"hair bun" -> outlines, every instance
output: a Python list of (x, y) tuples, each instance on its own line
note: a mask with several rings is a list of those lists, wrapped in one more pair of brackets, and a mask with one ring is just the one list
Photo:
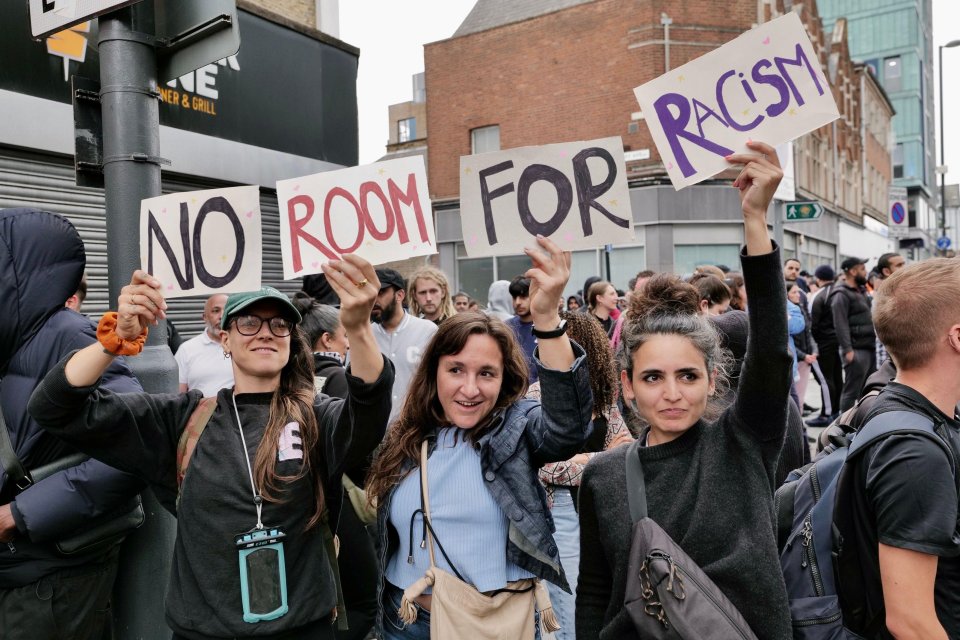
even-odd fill
[(297, 310), (302, 315), (309, 311), (316, 303), (316, 300), (309, 294), (302, 290), (296, 292), (293, 296), (291, 302)]
[(632, 295), (628, 315), (632, 318), (641, 318), (652, 314), (675, 315), (696, 315), (699, 310), (699, 295), (697, 289), (692, 285), (671, 274), (660, 273), (654, 276), (647, 282), (641, 293)]

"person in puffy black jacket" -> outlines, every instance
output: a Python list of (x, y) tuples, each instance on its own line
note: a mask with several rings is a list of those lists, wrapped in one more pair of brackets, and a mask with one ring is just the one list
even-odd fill
[[(92, 459), (55, 474), (20, 491), (4, 472), (0, 479), (0, 543), (0, 590), (0, 636), (7, 640), (99, 637), (110, 621), (109, 600), (117, 568), (118, 548), (64, 556), (57, 552), (53, 543), (70, 535), (97, 516), (121, 507), (142, 488), (142, 483), (134, 477)], [(4, 313), (0, 314), (0, 407), (16, 455), (28, 471), (77, 452), (71, 446), (43, 431), (27, 412), (28, 398), (41, 379), (68, 353), (96, 342), (95, 328), (89, 319), (63, 304), (77, 290), (85, 267), (85, 251), (80, 237), (69, 221), (55, 214), (31, 209), (0, 210), (0, 297), (4, 302)], [(123, 359), (118, 357), (105, 372), (102, 385), (116, 392), (134, 392), (142, 389)]]

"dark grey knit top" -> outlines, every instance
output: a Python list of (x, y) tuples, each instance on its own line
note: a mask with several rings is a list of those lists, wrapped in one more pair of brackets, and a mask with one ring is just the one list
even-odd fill
[[(787, 598), (776, 549), (772, 495), (774, 474), (785, 433), (792, 362), (787, 350), (786, 298), (778, 249), (764, 256), (740, 255), (749, 301), (749, 338), (737, 398), (715, 423), (700, 421), (673, 442), (639, 449), (646, 482), (649, 514), (698, 564), (738, 608), (759, 639), (791, 640), (792, 634)], [(586, 468), (580, 492), (581, 550), (576, 606), (576, 633), (578, 640), (637, 638), (623, 604), (632, 525), (627, 504), (625, 465), (626, 446), (596, 456)]]

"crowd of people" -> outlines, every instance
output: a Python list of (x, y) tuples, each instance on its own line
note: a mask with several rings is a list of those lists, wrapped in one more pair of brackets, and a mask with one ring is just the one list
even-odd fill
[[(658, 586), (630, 567), (640, 530), (628, 477), (642, 467), (644, 512), (686, 554), (757, 639), (796, 638), (799, 605), (785, 572), (774, 494), (792, 471), (849, 442), (850, 432), (886, 411), (911, 411), (936, 421), (936, 437), (905, 430), (869, 443), (870, 452), (851, 461), (845, 485), (851, 507), (837, 518), (837, 554), (863, 570), (837, 587), (849, 638), (960, 638), (960, 534), (956, 464), (960, 457), (960, 264), (937, 258), (910, 265), (897, 253), (881, 255), (869, 274), (864, 259), (850, 257), (807, 273), (769, 237), (766, 213), (782, 175), (772, 147), (752, 141), (752, 154), (733, 154), (745, 233), (739, 271), (706, 263), (687, 275), (639, 271), (623, 290), (596, 276), (569, 295), (570, 254), (545, 237), (530, 243), (528, 271), (491, 285), (485, 305), (452, 287), (444, 271), (428, 265), (406, 275), (350, 254), (329, 263), (293, 299), (273, 288), (207, 298), (202, 332), (178, 347), (179, 392), (145, 393), (126, 363), (142, 351), (150, 325), (168, 321), (162, 283), (138, 270), (98, 326), (77, 312), (86, 292), (82, 243), (68, 221), (35, 209), (0, 211), (0, 235), (11, 277), (0, 280), (19, 310), (2, 321), (2, 429), (29, 474), (18, 478), (0, 439), (4, 475), (0, 503), (0, 634), (5, 638), (111, 638), (109, 604), (122, 535), (68, 555), (59, 542), (91, 522), (111, 521), (139, 492), (150, 491), (178, 520), (164, 609), (174, 638), (536, 639), (642, 638), (646, 622), (667, 637), (715, 637), (707, 627), (685, 636), (674, 635), (685, 591), (703, 587), (677, 568)], [(806, 425), (848, 438), (817, 454)], [(79, 452), (85, 455), (45, 476), (37, 469)], [(639, 613), (624, 604), (638, 588), (646, 600)], [(820, 402), (806, 403), (811, 379), (820, 388)]]

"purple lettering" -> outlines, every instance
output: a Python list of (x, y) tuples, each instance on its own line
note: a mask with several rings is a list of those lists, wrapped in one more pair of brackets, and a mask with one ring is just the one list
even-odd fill
[(733, 129), (743, 132), (752, 130), (763, 120), (763, 116), (759, 115), (749, 123), (745, 124), (741, 124), (736, 121), (729, 112), (725, 103), (723, 93), (724, 85), (727, 79), (737, 74), (733, 69), (724, 73), (718, 80), (716, 86), (716, 101), (725, 119)]
[(762, 74), (761, 70), (772, 66), (770, 62), (764, 59), (757, 62), (752, 69), (751, 75), (755, 83), (762, 84), (768, 84), (777, 90), (781, 98), (779, 102), (769, 105), (765, 111), (769, 117), (775, 117), (784, 112), (789, 104), (790, 98), (788, 87), (781, 77), (771, 74)]
[(824, 95), (824, 90), (821, 85), (818, 77), (806, 56), (800, 43), (795, 47), (796, 59), (775, 57), (774, 61), (780, 74), (789, 86), (798, 105), (803, 106), (804, 100), (798, 91), (785, 67), (788, 65), (793, 66), (800, 66), (805, 65), (818, 90), (819, 95)]
[[(730, 127), (721, 116), (698, 100), (694, 98), (692, 102), (694, 113), (696, 117), (699, 133), (702, 138), (704, 134), (702, 123), (711, 117), (715, 118), (725, 127)], [(701, 116), (701, 108), (704, 112)]]
[[(684, 177), (692, 176), (696, 171), (687, 158), (680, 142), (681, 137), (711, 152), (724, 157), (733, 153), (733, 151), (713, 142), (702, 136), (698, 136), (685, 130), (690, 119), (691, 111), (690, 105), (683, 95), (675, 93), (668, 93), (659, 97), (654, 103), (655, 111), (669, 143), (671, 150)], [(675, 106), (678, 110), (676, 117), (671, 113), (670, 106)]]

